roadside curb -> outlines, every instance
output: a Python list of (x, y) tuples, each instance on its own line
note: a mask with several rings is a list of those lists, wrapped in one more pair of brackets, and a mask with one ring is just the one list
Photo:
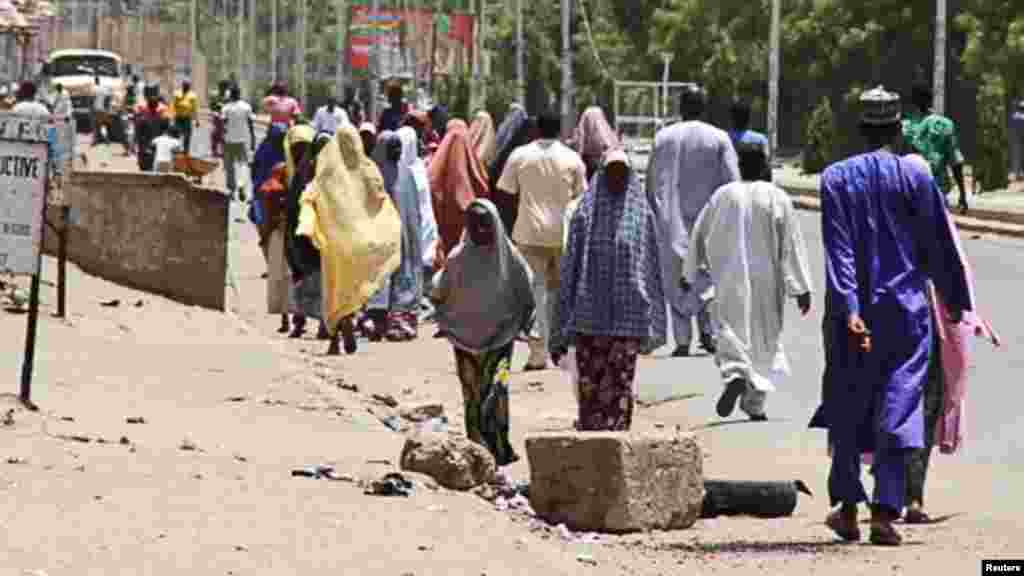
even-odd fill
[[(1024, 238), (1024, 226), (1011, 223), (987, 220), (959, 215), (953, 215), (954, 222), (959, 230), (976, 233), (1020, 238)], [(794, 193), (790, 191), (794, 205), (798, 209), (810, 211), (820, 211), (820, 200), (814, 195)]]

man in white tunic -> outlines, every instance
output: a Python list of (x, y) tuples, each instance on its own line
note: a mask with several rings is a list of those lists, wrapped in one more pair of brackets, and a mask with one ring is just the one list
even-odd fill
[(682, 291), (678, 282), (689, 251), (689, 238), (699, 214), (715, 191), (723, 185), (740, 180), (736, 154), (730, 138), (726, 132), (700, 120), (706, 108), (706, 97), (702, 89), (692, 85), (680, 95), (680, 107), (683, 120), (659, 130), (656, 135), (648, 181), (648, 193), (660, 225), (659, 238), (665, 293), (671, 315), (676, 347), (674, 357), (688, 356), (693, 338), (692, 319), (696, 314), (700, 330), (700, 346), (712, 354), (715, 350), (714, 330), (707, 307), (710, 278), (702, 272), (695, 280), (694, 289), (687, 293)]
[(738, 400), (742, 395), (741, 409), (754, 421), (766, 420), (764, 405), (767, 393), (773, 391), (780, 378), (789, 374), (789, 367), (780, 338), (783, 327), (785, 301), (787, 296), (795, 298), (803, 315), (807, 316), (811, 305), (812, 284), (804, 242), (791, 200), (786, 193), (769, 182), (763, 181), (767, 160), (763, 147), (756, 144), (740, 144), (739, 161), (743, 181), (727, 185), (717, 191), (701, 214), (693, 231), (681, 285), (684, 290), (691, 291), (703, 269), (709, 272), (715, 288), (715, 302), (712, 308), (713, 318), (719, 329), (716, 358), (725, 386), (717, 406), (717, 413), (724, 418), (732, 413)]

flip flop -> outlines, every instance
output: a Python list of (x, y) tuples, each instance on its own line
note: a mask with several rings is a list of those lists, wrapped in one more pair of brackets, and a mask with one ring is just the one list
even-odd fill
[(870, 541), (873, 545), (894, 547), (902, 545), (902, 538), (898, 532), (890, 525), (886, 526), (876, 524), (871, 526)]
[(930, 516), (924, 511), (917, 509), (908, 509), (905, 514), (904, 521), (907, 525), (917, 525), (930, 524), (933, 522)]

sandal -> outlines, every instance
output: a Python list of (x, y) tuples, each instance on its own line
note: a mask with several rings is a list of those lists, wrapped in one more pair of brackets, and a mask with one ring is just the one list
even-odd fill
[(745, 380), (737, 378), (726, 384), (725, 388), (716, 406), (716, 410), (718, 415), (723, 418), (730, 416), (735, 409), (737, 402), (746, 390), (747, 385)]
[(891, 524), (876, 523), (872, 523), (870, 538), (870, 542), (877, 546), (891, 546), (893, 547), (902, 545), (902, 536), (895, 530)]
[(861, 533), (859, 528), (856, 523), (856, 517), (854, 516), (851, 523), (850, 518), (844, 518), (844, 512), (840, 509), (830, 514), (826, 519), (825, 523), (838, 537), (847, 542), (855, 542), (861, 540)]
[(909, 525), (917, 525), (930, 524), (933, 522), (930, 516), (922, 510), (918, 508), (908, 508), (904, 517), (904, 522)]

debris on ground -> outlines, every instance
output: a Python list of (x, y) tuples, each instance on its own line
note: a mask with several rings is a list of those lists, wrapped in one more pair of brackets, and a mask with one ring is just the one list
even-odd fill
[(443, 404), (436, 402), (430, 402), (417, 405), (408, 406), (403, 408), (400, 413), (401, 417), (411, 422), (420, 423), (435, 419), (439, 419), (445, 416), (445, 412)]
[(720, 516), (749, 516), (763, 518), (777, 518), (791, 516), (796, 508), (799, 492), (814, 497), (804, 481), (771, 482), (704, 480), (705, 493), (700, 518), (714, 518)]
[(182, 441), (179, 447), (181, 451), (197, 451), (198, 449), (197, 445), (192, 441), (187, 438)]
[(407, 497), (411, 496), (414, 489), (413, 483), (407, 479), (400, 473), (395, 472), (387, 474), (382, 478), (371, 483), (370, 487), (364, 493), (368, 495), (389, 496), (400, 496)]
[(8, 409), (3, 418), (0, 422), (4, 427), (9, 427), (14, 426), (15, 422), (14, 415), (14, 409)]
[(111, 299), (113, 300), (101, 301), (99, 306), (108, 307), (119, 307), (121, 303), (119, 299)]
[(388, 407), (393, 408), (397, 408), (399, 405), (398, 401), (390, 394), (374, 394), (370, 397), (374, 400)]
[(337, 481), (353, 482), (356, 480), (351, 475), (343, 474), (337, 474), (333, 466), (321, 465), (322, 466), (309, 467), (291, 470), (291, 477), (299, 477), (310, 478), (319, 480), (323, 479)]
[(360, 392), (357, 384), (351, 383), (346, 382), (343, 378), (339, 378), (336, 382), (336, 386), (340, 389), (356, 393)]
[(127, 418), (126, 419), (126, 423), (129, 424), (146, 424), (146, 420), (142, 417), (129, 417)]

